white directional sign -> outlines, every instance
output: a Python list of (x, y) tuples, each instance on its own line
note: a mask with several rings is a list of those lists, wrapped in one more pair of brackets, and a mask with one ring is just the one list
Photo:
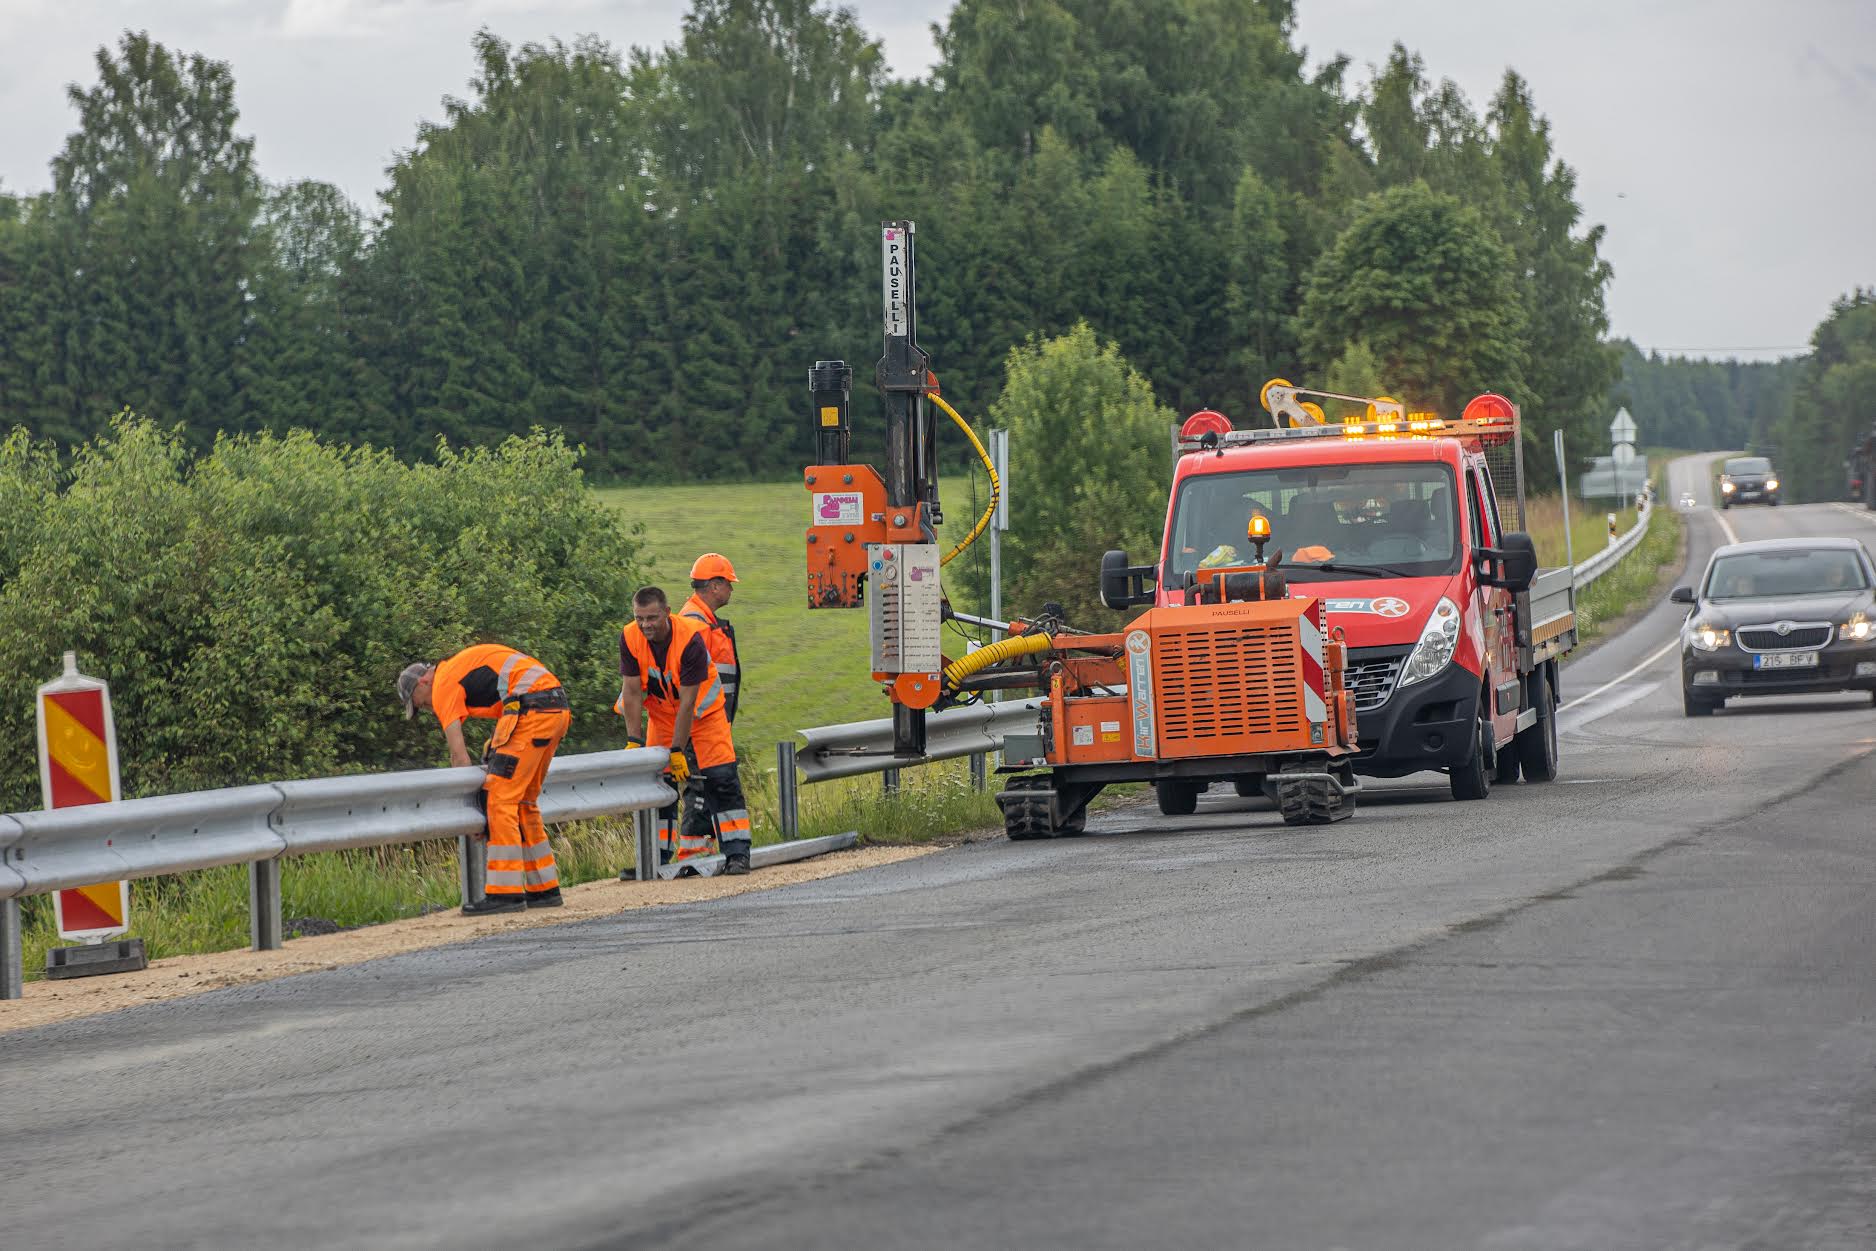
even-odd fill
[(1619, 468), (1628, 466), (1636, 460), (1636, 453), (1634, 447), (1628, 441), (1615, 444), (1612, 448), (1612, 461)]
[(1609, 428), (1612, 445), (1633, 444), (1637, 431), (1634, 420), (1625, 408), (1619, 410)]

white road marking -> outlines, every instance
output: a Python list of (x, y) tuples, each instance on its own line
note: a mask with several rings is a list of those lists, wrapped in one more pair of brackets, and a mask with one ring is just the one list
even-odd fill
[(1588, 693), (1560, 706), (1557, 711), (1561, 713), (1590, 701), (1619, 685), (1656, 662), (1679, 645), (1679, 636), (1669, 641), (1636, 665), (1617, 677)]
[(1713, 515), (1727, 536), (1729, 543), (1738, 544), (1740, 540), (1734, 528), (1722, 510), (1713, 510)]
[(1876, 525), (1876, 513), (1841, 502), (1832, 502), (1831, 507), (1861, 521), (1871, 524)]

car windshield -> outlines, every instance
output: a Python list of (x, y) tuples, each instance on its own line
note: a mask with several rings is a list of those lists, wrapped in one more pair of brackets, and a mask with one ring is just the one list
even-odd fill
[(1735, 458), (1725, 462), (1725, 470), (1728, 475), (1761, 475), (1770, 473), (1771, 467), (1769, 460), (1762, 458)]
[(1245, 534), (1252, 514), (1261, 512), (1271, 523), (1269, 551), (1282, 550), (1292, 579), (1317, 580), (1348, 576), (1334, 571), (1300, 568), (1305, 563), (1380, 566), (1407, 576), (1446, 574), (1457, 568), (1458, 534), (1453, 474), (1447, 466), (1435, 463), (1389, 463), (1315, 466), (1193, 475), (1181, 484), (1172, 519), (1165, 585), (1179, 587), (1199, 567), (1252, 564), (1256, 555)]
[(1727, 600), (1839, 593), (1866, 587), (1865, 573), (1854, 552), (1843, 549), (1792, 549), (1722, 555), (1715, 559), (1707, 581), (1706, 599)]

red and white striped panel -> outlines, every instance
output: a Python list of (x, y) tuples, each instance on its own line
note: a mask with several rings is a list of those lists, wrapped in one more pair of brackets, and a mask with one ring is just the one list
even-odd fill
[(1327, 721), (1328, 709), (1326, 698), (1324, 649), (1325, 625), (1323, 600), (1317, 597), (1306, 612), (1298, 616), (1298, 625), (1301, 644), (1305, 718), (1316, 725)]

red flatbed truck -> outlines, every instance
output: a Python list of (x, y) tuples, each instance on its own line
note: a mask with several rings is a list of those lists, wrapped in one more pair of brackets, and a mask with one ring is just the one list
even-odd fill
[[(1183, 426), (1159, 562), (1129, 567), (1124, 553), (1109, 552), (1103, 563), (1102, 594), (1109, 607), (1186, 605), (1205, 568), (1235, 562), (1247, 508), (1267, 514), (1286, 551), (1281, 567), (1293, 594), (1322, 598), (1330, 631), (1347, 643), (1346, 683), (1355, 701), (1358, 738), (1355, 772), (1391, 778), (1430, 769), (1445, 772), (1455, 799), (1483, 799), (1494, 781), (1549, 782), (1557, 776), (1558, 662), (1576, 643), (1572, 570), (1539, 570), (1533, 542), (1522, 528), (1524, 496), (1518, 410), (1505, 398), (1487, 394), (1472, 401), (1458, 421), (1406, 410), (1398, 402), (1305, 390), (1276, 379), (1263, 393), (1277, 426), (1241, 431), (1215, 411), (1195, 414)], [(1229, 780), (1247, 795), (1263, 779), (1222, 777), (1162, 782), (1161, 807), (1189, 811), (1187, 788)], [(1356, 409), (1345, 421), (1324, 416), (1323, 407), (1300, 396)]]

